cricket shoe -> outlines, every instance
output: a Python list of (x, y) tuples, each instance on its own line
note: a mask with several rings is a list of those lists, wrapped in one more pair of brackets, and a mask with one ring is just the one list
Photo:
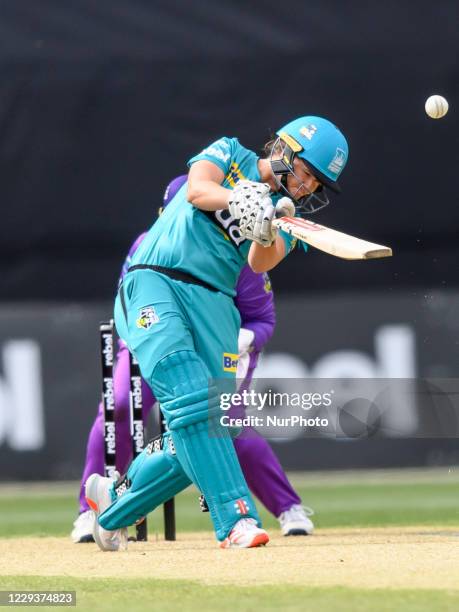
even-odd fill
[(86, 480), (85, 489), (86, 500), (95, 515), (93, 534), (95, 541), (101, 550), (106, 551), (116, 551), (121, 548), (127, 548), (127, 528), (122, 528), (111, 531), (107, 530), (100, 526), (97, 519), (112, 503), (112, 499), (110, 493), (110, 489), (114, 481), (120, 476), (116, 473), (114, 479), (103, 477), (98, 474), (93, 474)]
[(314, 514), (313, 509), (297, 504), (291, 506), (288, 510), (282, 513), (278, 518), (281, 528), (282, 534), (285, 536), (312, 535), (315, 527), (309, 517)]
[(94, 542), (93, 532), (95, 519), (94, 513), (91, 509), (81, 513), (73, 523), (73, 529), (71, 533), (71, 538), (74, 543), (83, 543)]
[(220, 548), (250, 548), (265, 545), (269, 542), (269, 537), (266, 531), (257, 527), (257, 523), (255, 519), (251, 518), (240, 519), (235, 525), (230, 533), (224, 541), (220, 543)]

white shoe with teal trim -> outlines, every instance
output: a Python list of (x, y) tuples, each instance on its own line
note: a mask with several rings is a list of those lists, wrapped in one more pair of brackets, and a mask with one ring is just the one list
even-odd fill
[(93, 510), (95, 516), (93, 533), (94, 539), (102, 551), (116, 551), (122, 548), (127, 548), (127, 527), (112, 531), (106, 530), (98, 524), (97, 517), (105, 511), (112, 503), (112, 499), (110, 493), (110, 487), (119, 475), (115, 474), (115, 479), (104, 477), (97, 474), (92, 474), (86, 482), (85, 487), (86, 500), (89, 506)]
[(314, 530), (314, 526), (309, 517), (313, 515), (314, 513), (312, 509), (298, 504), (291, 506), (288, 510), (282, 513), (278, 518), (281, 528), (282, 534), (285, 536), (311, 535)]
[(71, 533), (71, 538), (74, 543), (83, 543), (94, 542), (93, 532), (94, 524), (95, 519), (93, 511), (89, 510), (81, 513), (73, 523), (73, 529)]
[(220, 548), (247, 548), (258, 547), (267, 544), (269, 541), (269, 537), (266, 531), (258, 527), (256, 519), (250, 518), (245, 519), (240, 519), (235, 525), (225, 540), (220, 543)]

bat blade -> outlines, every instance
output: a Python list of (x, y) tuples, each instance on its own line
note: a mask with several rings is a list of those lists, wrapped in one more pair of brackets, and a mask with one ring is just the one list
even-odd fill
[(386, 246), (375, 244), (330, 228), (317, 224), (305, 219), (296, 217), (282, 217), (273, 221), (274, 226), (286, 232), (300, 240), (328, 254), (348, 260), (373, 259), (392, 256), (392, 249)]

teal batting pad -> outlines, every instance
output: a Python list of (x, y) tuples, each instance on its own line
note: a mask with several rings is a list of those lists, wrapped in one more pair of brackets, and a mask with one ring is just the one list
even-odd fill
[(198, 355), (192, 351), (180, 351), (167, 356), (158, 363), (153, 372), (152, 385), (159, 400), (169, 429), (171, 433), (177, 456), (185, 472), (203, 494), (209, 507), (217, 538), (223, 541), (240, 518), (254, 518), (260, 524), (258, 514), (240, 467), (229, 431), (220, 425), (220, 415), (219, 398), (215, 388), (209, 388), (209, 371)]
[(248, 491), (228, 430), (219, 424), (220, 414), (216, 390), (209, 391), (209, 378), (234, 380), (237, 364), (237, 341), (240, 324), (240, 316), (231, 297), (220, 291), (213, 291), (201, 286), (172, 279), (166, 275), (146, 268), (127, 272), (115, 306), (115, 319), (118, 331), (138, 360), (143, 377), (152, 389), (161, 406), (170, 430), (176, 452), (176, 458), (183, 471), (206, 498), (217, 537), (222, 541), (240, 518), (251, 517), (259, 521), (255, 505)]
[(114, 503), (104, 512), (99, 516), (99, 523), (104, 529), (113, 530), (130, 526), (152, 511), (158, 506), (172, 498), (191, 484), (175, 455), (169, 432), (166, 432), (161, 439), (157, 438), (148, 444), (141, 454), (132, 462), (127, 473), (124, 478), (114, 485), (112, 492)]

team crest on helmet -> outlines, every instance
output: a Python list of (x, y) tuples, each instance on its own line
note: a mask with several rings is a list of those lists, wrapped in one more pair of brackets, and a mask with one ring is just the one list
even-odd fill
[(136, 325), (138, 328), (147, 330), (149, 328), (160, 320), (153, 306), (147, 306), (139, 309), (139, 317), (136, 321)]
[(313, 124), (309, 124), (306, 126), (302, 126), (300, 129), (300, 133), (304, 136), (309, 140), (311, 140), (317, 130), (317, 127)]

